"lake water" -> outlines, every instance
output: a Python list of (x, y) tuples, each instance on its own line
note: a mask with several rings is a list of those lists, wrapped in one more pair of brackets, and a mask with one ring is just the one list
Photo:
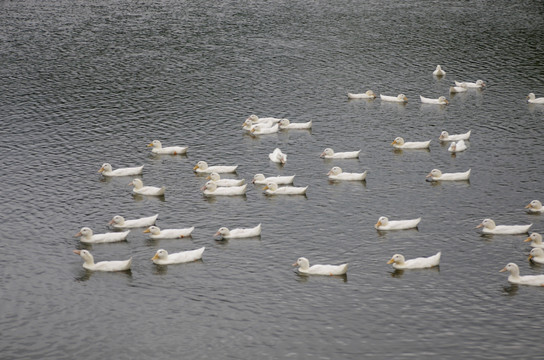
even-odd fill
[[(526, 235), (484, 236), (475, 227), (487, 216), (500, 224), (533, 224), (533, 231), (544, 232), (544, 216), (525, 213), (524, 206), (534, 199), (544, 200), (542, 161), (544, 150), (544, 107), (525, 103), (529, 91), (544, 97), (544, 3), (533, 1), (323, 1), (210, 1), (204, 0), (62, 1), (2, 1), (0, 5), (0, 108), (2, 216), (0, 247), (0, 348), (4, 359), (284, 359), (494, 359), (535, 358), (542, 355), (540, 304), (544, 298), (544, 288), (510, 285), (501, 269), (507, 262), (517, 262), (523, 274), (544, 274), (544, 266), (528, 263)], [(200, 159), (212, 165), (240, 165), (236, 177), (249, 181), (255, 173), (295, 175), (295, 186), (310, 185), (306, 196), (264, 196), (261, 186), (248, 185), (247, 196), (206, 199), (199, 190), (206, 180), (191, 170)], [(192, 237), (178, 240), (150, 240), (142, 229), (133, 229), (124, 243), (85, 245), (73, 236), (85, 225), (100, 233), (107, 232), (109, 219), (118, 214), (130, 219), (157, 214), (159, 228), (195, 227)], [(293, 122), (313, 121), (312, 131), (286, 131), (256, 138), (244, 133), (240, 125), (250, 114), (288, 118)], [(167, 187), (164, 198), (133, 197), (128, 178), (104, 179), (97, 171), (107, 161), (115, 168), (144, 165), (143, 183)], [(85, 271), (74, 249), (89, 249), (97, 261), (134, 258), (131, 272), (97, 273)], [(291, 265), (301, 255), (313, 263), (350, 264), (347, 277), (300, 276)], [(431, 255), (442, 250), (440, 268), (398, 272), (385, 263), (397, 252), (409, 258)], [(172, 252), (195, 249), (206, 245), (202, 262), (157, 267), (150, 259), (159, 247)], [(437, 139), (442, 129), (454, 133), (472, 131), (468, 150), (453, 157)], [(380, 215), (395, 219), (423, 218), (417, 230), (378, 233), (373, 227)], [(219, 227), (252, 227), (262, 222), (262, 237), (219, 241), (213, 237)], [(453, 173), (472, 169), (470, 182), (427, 183), (424, 176), (433, 168)], [(347, 94), (369, 90), (388, 95), (406, 94), (409, 100), (404, 106), (375, 100), (348, 100)], [(333, 165), (351, 172), (369, 171), (365, 182), (333, 183), (325, 175)], [(190, 146), (186, 156), (154, 156), (146, 145), (156, 138), (166, 145)], [(390, 144), (397, 135), (413, 142), (432, 139), (430, 150), (394, 151)], [(470, 81), (485, 80), (487, 88), (450, 96), (448, 90), (454, 80)], [(358, 160), (322, 160), (318, 156), (327, 146), (339, 151), (363, 150)], [(267, 160), (276, 146), (289, 155), (283, 168)], [(419, 97), (448, 96), (448, 107), (420, 104)], [(431, 75), (438, 63), (448, 74), (439, 80)]]

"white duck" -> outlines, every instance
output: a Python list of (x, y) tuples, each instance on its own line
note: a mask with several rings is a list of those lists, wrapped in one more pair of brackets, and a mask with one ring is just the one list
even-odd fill
[(308, 186), (304, 187), (286, 186), (278, 187), (278, 184), (269, 181), (263, 189), (267, 195), (302, 195), (306, 194), (306, 189), (307, 191)]
[(217, 186), (220, 187), (227, 187), (240, 186), (244, 184), (245, 180), (243, 179), (221, 179), (220, 175), (216, 172), (213, 172), (205, 179), (214, 181)]
[(219, 173), (232, 173), (236, 172), (238, 165), (230, 166), (208, 166), (208, 164), (204, 161), (200, 161), (194, 166), (193, 170), (198, 173), (210, 173), (214, 172)]
[(302, 274), (317, 275), (326, 275), (330, 276), (335, 275), (343, 275), (347, 273), (348, 267), (348, 263), (343, 264), (339, 265), (322, 265), (318, 264), (311, 266), (308, 259), (304, 257), (300, 257), (292, 266), (298, 266), (298, 272)]
[(405, 142), (405, 140), (401, 137), (396, 137), (392, 143), (391, 144), (394, 148), (399, 149), (428, 149), (430, 145), (431, 140), (427, 141), (415, 142)]
[(204, 251), (206, 247), (202, 247), (195, 250), (185, 251), (169, 254), (165, 249), (159, 249), (151, 259), (155, 264), (160, 265), (166, 265), (184, 263), (195, 261), (201, 259)]
[(237, 228), (229, 230), (227, 227), (222, 227), (216, 232), (214, 236), (220, 236), (225, 239), (238, 238), (256, 237), (261, 235), (261, 224), (259, 224), (252, 228)]
[(201, 189), (206, 196), (226, 196), (245, 195), (247, 184), (240, 186), (222, 187), (218, 187), (213, 180), (209, 180)]
[(294, 181), (295, 175), (287, 176), (279, 176), (265, 177), (264, 174), (258, 173), (260, 174), (255, 174), (253, 178), (252, 183), (257, 184), (266, 184), (269, 182), (273, 182), (279, 185), (291, 184)]
[(442, 131), (439, 137), (439, 140), (443, 142), (454, 141), (464, 140), (468, 140), (469, 139), (471, 134), (471, 129), (467, 132), (462, 134), (455, 134), (451, 135), (446, 131)]
[(366, 179), (367, 171), (365, 171), (362, 173), (353, 173), (343, 172), (341, 168), (337, 166), (331, 168), (329, 172), (327, 174), (329, 179), (331, 180), (335, 180), (362, 181)]
[(101, 234), (93, 234), (93, 231), (88, 227), (83, 227), (74, 237), (80, 237), (80, 241), (83, 243), (105, 243), (122, 241), (126, 240), (130, 230), (123, 232), (112, 232)]
[(376, 98), (376, 94), (371, 90), (368, 90), (364, 93), (348, 93), (347, 95), (349, 99), (374, 99)]
[(342, 152), (336, 152), (331, 148), (326, 148), (320, 155), (321, 158), (332, 159), (349, 159), (358, 158), (361, 151), (361, 150), (356, 151)]
[(89, 251), (85, 250), (73, 250), (74, 253), (78, 255), (84, 260), (83, 267), (88, 270), (97, 271), (124, 271), (130, 269), (131, 265), (132, 258), (122, 261), (104, 261), (95, 263), (92, 255)]
[(470, 88), (481, 88), (486, 86), (486, 85), (483, 80), (478, 80), (475, 82), (461, 82), (455, 81), (455, 86), (459, 87)]
[(527, 97), (527, 98), (528, 103), (537, 104), (544, 104), (544, 97), (536, 98), (536, 97), (534, 93), (529, 93)]
[(404, 256), (400, 254), (393, 255), (391, 259), (386, 264), (393, 264), (392, 266), (396, 269), (418, 269), (429, 268), (434, 267), (439, 265), (441, 254), (441, 252), (439, 252), (434, 255), (429, 257), (420, 257), (412, 259), (406, 260)]
[(504, 268), (499, 271), (502, 272), (508, 271), (511, 273), (508, 277), (508, 282), (515, 284), (527, 285), (536, 286), (544, 286), (544, 275), (530, 275), (520, 276), (520, 271), (518, 266), (514, 263), (508, 263)]
[(264, 135), (277, 133), (279, 130), (279, 126), (280, 125), (276, 124), (270, 127), (266, 127), (261, 124), (256, 124), (251, 127), (250, 133), (254, 135)]
[(435, 70), (433, 71), (433, 75), (439, 77), (445, 76), (446, 74), (446, 72), (442, 69), (440, 65), (437, 65)]
[(281, 119), (282, 118), (268, 117), (259, 118), (257, 115), (253, 114), (246, 119), (252, 121), (253, 124), (263, 123), (268, 122), (279, 123), (279, 122)]
[(491, 219), (485, 219), (475, 228), (482, 228), (483, 226), (482, 232), (485, 234), (507, 234), (511, 235), (528, 233), (529, 230), (532, 224), (526, 225), (495, 225), (495, 222)]
[(464, 141), (464, 140), (460, 140), (457, 142), (451, 142), (450, 146), (448, 147), (448, 151), (452, 153), (455, 153), (464, 151), (468, 148), (467, 147)]
[(400, 94), (396, 96), (389, 96), (380, 94), (380, 97), (382, 101), (395, 102), (400, 103), (404, 103), (408, 101), (408, 99), (404, 94)]
[(378, 230), (401, 230), (415, 228), (417, 227), (421, 220), (421, 217), (419, 218), (407, 220), (389, 220), (387, 217), (383, 216), (378, 219), (378, 221), (374, 227)]
[(542, 213), (544, 212), (544, 208), (539, 200), (532, 200), (529, 204), (524, 207), (528, 209), (528, 212), (535, 213)]
[(468, 170), (464, 172), (452, 173), (443, 173), (438, 169), (433, 169), (430, 173), (426, 175), (426, 180), (429, 181), (456, 181), (469, 180), (471, 169)]
[(141, 175), (143, 170), (144, 165), (137, 167), (123, 168), (115, 169), (114, 171), (110, 163), (104, 163), (98, 171), (100, 174), (101, 172), (103, 176), (111, 177), (122, 176), (128, 176)]
[(153, 225), (158, 217), (158, 214), (153, 215), (153, 216), (136, 219), (126, 220), (122, 216), (118, 215), (114, 216), (108, 224), (114, 228), (121, 229), (128, 228), (147, 227)]
[(298, 130), (311, 129), (312, 125), (312, 121), (311, 120), (307, 122), (303, 123), (292, 123), (287, 119), (281, 119), (279, 123), (279, 129), (284, 130), (282, 129), (294, 130)]
[(165, 187), (145, 186), (144, 185), (141, 179), (133, 179), (133, 180), (129, 185), (134, 186), (133, 191), (136, 194), (154, 196), (160, 196), (164, 195), (165, 191)]
[(276, 148), (273, 152), (268, 155), (270, 160), (273, 162), (277, 163), (281, 163), (283, 165), (286, 163), (287, 159), (287, 154), (283, 153), (279, 148)]
[(278, 123), (279, 122), (271, 119), (263, 121), (261, 121), (257, 123), (253, 122), (250, 118), (246, 119), (242, 125), (242, 128), (248, 131), (252, 131), (251, 130), (254, 126), (258, 124), (263, 127), (271, 127)]
[(420, 95), (420, 99), (422, 103), (429, 104), (448, 105), (449, 103), (449, 101), (443, 96), (438, 97), (440, 98), (435, 99), (431, 98), (427, 98)]
[(467, 87), (457, 86), (451, 86), (449, 89), (450, 94), (461, 93), (467, 92), (468, 91)]
[(189, 237), (193, 231), (195, 227), (176, 229), (161, 229), (156, 226), (151, 226), (142, 232), (146, 233), (150, 233), (150, 239), (169, 239)]
[(525, 238), (524, 242), (531, 242), (530, 245), (531, 247), (538, 248), (544, 248), (544, 244), (542, 240), (542, 235), (538, 233), (534, 232), (530, 234), (530, 235), (526, 240)]
[(540, 248), (533, 248), (530, 252), (528, 260), (535, 262), (535, 263), (544, 264), (544, 249)]
[(153, 140), (152, 142), (147, 145), (147, 147), (152, 147), (152, 153), (158, 154), (175, 155), (181, 155), (186, 154), (188, 147), (176, 146), (164, 147), (163, 149), (161, 141), (157, 140)]

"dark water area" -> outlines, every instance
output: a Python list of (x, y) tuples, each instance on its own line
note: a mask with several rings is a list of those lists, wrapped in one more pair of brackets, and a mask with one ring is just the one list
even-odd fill
[[(493, 359), (536, 358), (542, 354), (538, 307), (544, 297), (544, 288), (512, 285), (500, 270), (509, 262), (518, 263), (522, 275), (544, 274), (543, 265), (529, 263), (526, 235), (483, 235), (475, 227), (486, 217), (500, 224), (533, 224), (531, 231), (544, 232), (544, 215), (528, 214), (523, 207), (534, 199), (543, 200), (544, 105), (526, 104), (527, 93), (544, 96), (544, 3), (536, 1), (409, 1), (149, 1), (0, 1), (0, 157), (2, 193), (0, 249), (0, 348), (4, 359), (174, 359), (358, 359), (362, 358), (435, 359)], [(85, 225), (100, 233), (110, 231), (107, 224), (115, 214), (130, 219), (159, 214), (157, 225), (162, 228), (196, 227), (191, 237), (177, 240), (152, 240), (140, 229), (132, 229), (126, 242), (86, 245), (73, 236)], [(246, 196), (205, 198), (200, 190), (206, 179), (191, 170), (200, 159), (212, 165), (240, 165), (236, 174), (226, 176), (249, 182)], [(133, 196), (129, 178), (103, 178), (97, 171), (105, 161), (117, 168), (144, 165), (142, 179), (146, 185), (167, 186), (164, 198)], [(292, 130), (256, 137), (243, 132), (242, 123), (251, 114), (288, 118), (293, 122), (313, 121), (312, 130)], [(250, 184), (255, 173), (295, 176), (295, 186), (309, 186), (306, 196), (264, 196), (262, 186)], [(115, 273), (87, 272), (73, 249), (88, 249), (97, 261), (133, 258), (132, 271)], [(394, 253), (402, 253), (408, 258), (431, 255), (443, 252), (439, 268), (396, 272), (386, 263)], [(290, 265), (303, 255), (313, 264), (349, 264), (348, 276), (302, 276)], [(158, 267), (150, 259), (160, 247), (172, 252), (196, 249), (206, 246), (202, 261)], [(380, 233), (373, 228), (380, 215), (395, 219), (422, 218), (418, 229)], [(466, 151), (452, 156), (437, 138), (444, 129), (451, 134), (473, 131)], [(219, 241), (213, 236), (220, 227), (252, 227), (262, 222), (261, 237)], [(405, 94), (409, 100), (404, 105), (374, 100), (348, 100), (347, 93), (362, 93), (369, 89), (385, 95)], [(472, 171), (470, 181), (428, 183), (424, 178), (434, 167), (446, 172)], [(333, 165), (349, 172), (369, 171), (365, 182), (329, 182), (326, 174)], [(185, 156), (153, 155), (146, 145), (156, 138), (168, 145), (189, 146)], [(429, 150), (394, 150), (390, 144), (397, 135), (409, 141), (432, 140)], [(318, 157), (326, 146), (338, 151), (362, 150), (359, 160), (325, 160)], [(485, 80), (487, 88), (449, 95), (454, 80), (470, 81)], [(283, 167), (269, 161), (268, 155), (278, 146), (289, 158)], [(419, 96), (434, 98), (445, 95), (451, 103), (447, 106), (421, 104)], [(441, 79), (431, 75), (438, 63), (448, 73)]]

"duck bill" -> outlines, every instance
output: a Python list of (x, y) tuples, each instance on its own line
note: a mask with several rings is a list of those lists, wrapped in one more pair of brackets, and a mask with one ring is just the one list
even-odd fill
[(529, 204), (524, 207), (527, 208), (527, 209), (532, 207), (531, 204)]
[(483, 223), (480, 223), (476, 228), (476, 229), (480, 228), (484, 226)]
[(73, 253), (79, 255), (80, 255), (80, 250), (73, 250)]
[(156, 254), (150, 259), (153, 260), (157, 260), (159, 258), (158, 254)]
[(78, 232), (78, 233), (73, 236), (75, 237), (81, 237), (82, 236), (81, 232)]
[(528, 259), (529, 261), (534, 257), (532, 255), (529, 255)]
[(104, 167), (102, 167), (97, 171), (100, 173), (101, 173), (105, 170)]
[(296, 261), (295, 263), (292, 264), (293, 267), (298, 265)]
[(196, 170), (200, 167), (197, 165), (195, 165), (193, 169), (194, 170)]
[(529, 237), (525, 239), (524, 242), (530, 242), (532, 239)]
[(375, 224), (375, 228), (377, 228), (382, 225), (381, 221), (379, 221)]
[(386, 263), (388, 264), (392, 264), (394, 261), (394, 259), (392, 258)]
[(503, 272), (507, 271), (506, 267), (502, 269), (498, 272)]
[(214, 237), (219, 236), (221, 235), (219, 231), (217, 231), (214, 235)]
[(147, 229), (142, 232), (144, 233), (150, 233), (150, 229), (148, 227)]
[(324, 152), (320, 154), (320, 158), (321, 158), (325, 157), (325, 153)]
[(432, 174), (430, 173), (426, 175), (426, 178), (428, 178), (432, 177)]
[(208, 175), (206, 178), (206, 180), (211, 180), (211, 175)]
[(153, 145), (153, 143), (150, 143), (146, 146), (148, 147), (152, 147)]
[(262, 189), (265, 190), (270, 189), (268, 188), (270, 187), (266, 186)]

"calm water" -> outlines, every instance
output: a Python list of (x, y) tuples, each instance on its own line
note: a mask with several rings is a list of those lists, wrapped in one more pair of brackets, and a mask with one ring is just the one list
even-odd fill
[[(507, 275), (497, 272), (508, 262), (518, 262), (522, 274), (544, 274), (544, 266), (528, 264), (525, 236), (483, 236), (474, 228), (487, 216), (502, 224), (533, 224), (533, 231), (544, 232), (544, 215), (528, 215), (523, 207), (533, 199), (544, 200), (541, 165), (544, 148), (544, 106), (529, 106), (524, 100), (529, 91), (544, 97), (544, 3), (536, 1), (448, 1), (265, 1), (59, 1), (1, 1), (0, 6), (0, 108), (2, 216), (0, 247), (0, 347), (4, 359), (175, 359), (354, 359), (358, 358), (441, 359), (477, 358), (486, 359), (534, 358), (542, 355), (540, 310), (544, 289), (508, 285)], [(309, 185), (307, 196), (265, 197), (260, 187), (249, 184), (246, 197), (205, 199), (199, 190), (205, 180), (191, 171), (199, 159), (214, 164), (240, 164), (236, 178), (251, 179), (254, 173), (296, 175), (295, 185)], [(108, 232), (107, 223), (116, 213), (132, 219), (156, 214), (161, 228), (196, 226), (191, 239), (153, 241), (139, 229), (132, 230), (127, 242), (86, 246), (73, 236), (84, 225), (99, 233)], [(128, 177), (105, 180), (96, 172), (105, 161), (117, 168), (145, 164), (143, 183), (168, 187), (164, 199), (133, 197)], [(292, 131), (256, 138), (243, 134), (241, 123), (250, 115), (288, 117), (293, 122), (314, 121), (312, 131)], [(89, 273), (71, 250), (89, 248), (97, 261), (133, 258), (133, 269), (127, 273)], [(291, 265), (301, 255), (315, 263), (351, 263), (347, 277), (306, 277), (297, 275)], [(396, 272), (385, 262), (398, 251), (408, 258), (431, 255), (440, 250), (443, 258), (439, 269)], [(158, 248), (180, 251), (206, 246), (203, 261), (159, 268), (149, 260)], [(394, 219), (423, 217), (418, 230), (379, 234), (372, 226), (382, 214)], [(263, 223), (261, 238), (220, 242), (212, 237), (219, 227), (247, 227)], [(437, 140), (441, 130), (457, 133), (473, 130), (468, 150), (453, 157)], [(388, 95), (406, 94), (410, 101), (405, 106), (374, 101), (348, 101), (346, 93), (369, 90)], [(434, 167), (449, 172), (472, 170), (471, 182), (429, 184), (424, 177)], [(330, 183), (325, 174), (334, 164), (352, 172), (369, 170), (366, 183)], [(152, 156), (146, 145), (155, 138), (167, 145), (189, 145), (188, 156)], [(415, 141), (433, 139), (430, 151), (393, 151), (390, 144), (397, 135)], [(360, 160), (326, 161), (318, 157), (325, 146), (344, 151), (362, 149)], [(469, 81), (484, 79), (488, 89), (449, 96), (448, 91), (454, 80)], [(448, 95), (451, 104), (446, 108), (421, 104), (418, 97)], [(282, 169), (266, 157), (277, 146), (289, 155)], [(440, 81), (430, 74), (439, 63), (448, 73)]]

